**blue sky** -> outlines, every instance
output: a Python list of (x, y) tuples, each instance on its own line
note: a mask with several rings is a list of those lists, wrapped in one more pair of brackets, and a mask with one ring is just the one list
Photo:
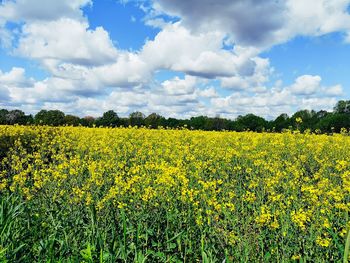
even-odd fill
[(148, 114), (155, 112), (167, 117), (187, 117), (200, 115), (221, 116), (233, 119), (241, 114), (252, 113), (271, 119), (282, 113), (290, 114), (301, 109), (330, 110), (338, 100), (350, 98), (350, 80), (348, 71), (350, 58), (350, 27), (349, 0), (331, 0), (243, 1), (219, 0), (214, 3), (209, 0), (100, 0), (1, 0), (0, 8), (0, 108), (19, 108), (29, 113), (35, 113), (41, 109), (59, 109), (65, 112), (82, 116), (88, 115), (99, 116), (105, 111), (113, 109), (121, 116), (126, 116), (136, 110)]

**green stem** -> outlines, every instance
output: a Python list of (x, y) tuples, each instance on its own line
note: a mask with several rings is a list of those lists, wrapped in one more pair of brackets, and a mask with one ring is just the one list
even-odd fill
[(350, 229), (349, 229), (346, 241), (345, 246), (344, 256), (343, 263), (348, 263), (349, 254), (350, 246)]

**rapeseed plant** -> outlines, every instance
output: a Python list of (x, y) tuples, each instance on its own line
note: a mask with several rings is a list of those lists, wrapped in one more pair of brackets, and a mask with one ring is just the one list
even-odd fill
[(0, 126), (0, 200), (4, 207), (21, 207), (20, 212), (12, 212), (9, 220), (9, 210), (0, 210), (0, 229), (21, 230), (22, 239), (14, 232), (16, 238), (11, 238), (8, 233), (0, 238), (0, 259), (10, 262), (20, 261), (81, 262), (85, 260), (106, 262), (147, 260), (151, 262), (194, 262), (200, 260), (235, 262), (240, 261), (288, 261), (299, 260), (316, 262), (323, 261), (340, 261), (346, 254), (345, 243), (349, 227), (350, 195), (350, 137), (344, 134), (335, 134), (331, 136), (287, 131), (283, 134), (243, 132), (210, 132), (181, 130), (121, 128), (45, 127)]

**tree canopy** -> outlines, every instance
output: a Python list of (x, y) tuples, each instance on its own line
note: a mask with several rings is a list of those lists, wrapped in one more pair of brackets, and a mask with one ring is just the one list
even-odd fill
[(17, 109), (13, 110), (0, 109), (0, 125), (8, 125), (19, 124), (24, 125), (28, 124), (57, 126), (66, 125), (76, 126), (80, 125), (88, 127), (96, 126), (113, 127), (124, 126), (126, 127), (130, 125), (139, 127), (144, 126), (155, 129), (161, 126), (164, 127), (175, 128), (186, 127), (189, 129), (212, 131), (210, 130), (253, 131), (260, 132), (265, 131), (280, 132), (286, 129), (296, 129), (303, 131), (308, 130), (326, 133), (340, 132), (342, 128), (350, 129), (350, 101), (341, 100), (335, 106), (332, 113), (322, 110), (317, 112), (313, 110), (300, 110), (289, 116), (285, 113), (281, 114), (273, 120), (267, 120), (259, 116), (252, 114), (248, 114), (238, 117), (234, 120), (218, 117), (198, 116), (187, 119), (166, 118), (157, 113), (151, 113), (146, 117), (142, 112), (138, 111), (132, 112), (127, 118), (120, 118), (114, 110), (110, 110), (103, 113), (101, 117), (96, 118), (89, 116), (81, 118), (70, 114), (66, 114), (59, 110), (41, 110), (33, 118), (32, 115), (27, 115), (22, 111)]

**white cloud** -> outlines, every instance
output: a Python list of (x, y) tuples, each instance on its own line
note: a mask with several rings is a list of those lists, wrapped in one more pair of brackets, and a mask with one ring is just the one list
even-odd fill
[(334, 97), (343, 95), (343, 90), (342, 86), (338, 84), (338, 85), (333, 86), (324, 88), (324, 93), (328, 96), (334, 96)]
[(230, 0), (221, 0), (217, 1), (207, 0), (156, 0), (154, 6), (156, 10), (159, 10), (171, 15), (177, 16), (182, 18), (187, 26), (196, 31), (205, 32), (209, 30), (217, 30), (231, 34), (237, 43), (250, 45), (263, 44), (269, 41), (276, 30), (282, 27), (284, 21), (282, 13), (285, 8), (283, 1), (277, 1), (269, 0), (265, 1), (243, 0), (234, 1)]
[(269, 59), (264, 59), (259, 57), (255, 57), (251, 59), (255, 64), (254, 73), (249, 76), (241, 76), (239, 75), (231, 77), (227, 77), (221, 78), (221, 87), (228, 89), (237, 90), (251, 90), (257, 92), (261, 92), (265, 91), (265, 83), (269, 81), (269, 78), (272, 73), (274, 69), (270, 66)]
[(23, 26), (23, 32), (16, 52), (21, 55), (33, 59), (63, 62), (67, 62), (75, 64), (91, 66), (92, 65), (99, 65), (113, 62), (116, 58), (118, 53), (109, 37), (108, 33), (103, 28), (98, 27), (94, 30), (88, 29), (88, 23), (67, 18), (63, 18), (58, 20), (43, 23), (41, 22), (30, 23)]
[(199, 96), (197, 97), (210, 98), (215, 98), (219, 97), (219, 94), (218, 94), (216, 89), (214, 87), (210, 87), (208, 88), (202, 89), (198, 89), (194, 92)]
[(0, 18), (12, 21), (41, 21), (46, 20), (46, 21), (58, 19), (62, 17), (66, 17), (78, 19), (82, 19), (82, 12), (80, 8), (88, 4), (92, 4), (92, 0), (61, 0), (57, 1), (51, 0), (4, 0), (0, 5)]
[(235, 116), (242, 114), (251, 113), (269, 118), (274, 118), (283, 113), (291, 114), (298, 110), (304, 109), (325, 110), (331, 110), (337, 100), (337, 96), (341, 95), (342, 89), (341, 85), (337, 85), (329, 87), (321, 85), (321, 77), (317, 76), (304, 75), (297, 78), (293, 84), (285, 87), (281, 87), (281, 82), (276, 82), (277, 86), (266, 90), (263, 92), (253, 94), (241, 92), (235, 92), (230, 95), (225, 97), (215, 98), (211, 99), (211, 106), (224, 116)]
[(311, 0), (307, 1), (299, 0), (289, 0), (287, 3), (287, 12), (286, 16), (287, 22), (284, 28), (280, 29), (277, 34), (284, 41), (298, 35), (309, 35), (314, 36), (323, 35), (332, 32), (342, 31), (349, 32), (350, 28), (350, 16), (347, 10), (350, 3), (350, 0)]
[(311, 0), (307, 1), (301, 0), (276, 1), (270, 0), (265, 1), (247, 0), (236, 0), (238, 1), (224, 0), (215, 1), (207, 0), (155, 0), (154, 9), (172, 15), (180, 17), (184, 22), (186, 26), (195, 31), (206, 32), (212, 30), (228, 33), (236, 44), (266, 48), (278, 44), (285, 42), (299, 35), (306, 35), (317, 36), (333, 32), (341, 31), (349, 33), (350, 29), (350, 16), (346, 8), (350, 5), (350, 0)]
[(316, 95), (316, 96), (325, 97), (334, 97), (339, 96), (343, 94), (343, 90), (341, 85), (336, 85), (328, 87), (326, 86), (322, 86), (321, 83), (322, 80), (320, 76), (316, 75), (315, 76), (311, 75), (302, 75), (304, 76), (299, 76), (295, 81), (289, 88), (290, 92), (294, 94), (300, 96), (308, 96), (308, 97)]
[(252, 58), (257, 55), (257, 50), (238, 47), (232, 51), (222, 49), (224, 34), (217, 31), (212, 31), (204, 33), (193, 34), (179, 23), (167, 25), (153, 40), (147, 41), (140, 53), (140, 57), (155, 69), (166, 69), (184, 72), (190, 75), (199, 76), (209, 78), (214, 78), (220, 76), (232, 76), (238, 74), (249, 75), (254, 71), (255, 63)]
[(22, 104), (35, 104), (39, 105), (45, 102), (68, 102), (77, 97), (68, 90), (73, 89), (73, 83), (68, 80), (53, 78), (47, 78), (46, 80), (40, 81), (35, 82), (32, 86), (26, 88), (15, 86), (9, 88), (10, 95), (11, 99), (11, 103)]
[(1, 21), (0, 23), (0, 48), (10, 48), (11, 46), (12, 40), (13, 42), (13, 37), (10, 31), (6, 29), (4, 25), (1, 25)]
[(320, 90), (321, 77), (319, 76), (305, 75), (298, 77), (293, 85), (291, 85), (290, 89), (293, 94), (300, 95), (311, 95), (315, 93)]
[(0, 85), (11, 87), (13, 86), (17, 86), (22, 87), (29, 86), (35, 81), (32, 79), (27, 79), (25, 75), (25, 69), (23, 68), (19, 68), (15, 67), (11, 69), (11, 71), (3, 73), (2, 73), (0, 69)]
[(335, 98), (302, 98), (300, 101), (299, 109), (303, 109), (314, 110), (318, 111), (321, 110), (332, 111), (332, 110), (335, 105), (337, 101), (337, 99)]
[(135, 54), (128, 52), (121, 53), (113, 64), (96, 67), (92, 69), (92, 74), (96, 75), (96, 76), (101, 83), (106, 86), (118, 87), (123, 86), (136, 86), (136, 85), (149, 82), (151, 79), (151, 74), (153, 70), (153, 67), (147, 63), (147, 61), (142, 60), (138, 54)]
[(179, 78), (180, 77), (175, 77), (174, 79), (168, 80), (165, 81), (161, 84), (164, 89), (165, 92), (170, 95), (182, 95), (191, 93), (195, 93), (194, 92), (197, 82), (196, 78), (191, 76), (185, 76), (184, 80)]
[[(188, 117), (199, 115), (221, 116), (233, 118), (240, 114), (253, 113), (267, 117), (272, 117), (284, 112), (291, 113), (300, 108), (329, 109), (343, 93), (342, 85), (324, 86), (320, 76), (304, 75), (297, 78), (293, 84), (283, 86), (281, 82), (269, 88), (269, 81), (274, 71), (268, 58), (259, 57), (260, 53), (267, 48), (286, 41), (298, 35), (320, 35), (336, 31), (350, 32), (350, 21), (346, 8), (350, 1), (340, 0), (312, 0), (308, 2), (297, 0), (279, 1), (269, 0), (265, 1), (193, 0), (155, 0), (155, 8), (145, 22), (162, 30), (152, 39), (147, 41), (141, 49), (136, 52), (116, 49), (107, 31), (101, 27), (91, 30), (87, 18), (82, 15), (81, 7), (93, 2), (89, 0), (64, 0), (60, 1), (28, 0), (8, 1), (0, 4), (0, 40), (3, 45), (11, 46), (13, 35), (4, 27), (6, 20), (17, 22), (21, 29), (16, 37), (18, 41), (14, 54), (40, 62), (50, 75), (47, 79), (37, 80), (26, 77), (24, 68), (15, 68), (5, 73), (0, 72), (0, 100), (11, 106), (18, 105), (25, 110), (32, 112), (41, 108), (58, 108), (68, 113), (97, 116), (112, 108), (124, 116), (137, 109), (147, 114), (156, 112), (167, 117)], [(184, 73), (185, 77), (176, 77), (158, 83), (154, 78), (154, 73), (162, 69)], [(175, 23), (166, 23), (163, 19), (153, 16), (161, 11), (181, 17), (180, 21)], [(223, 45), (233, 45), (231, 49)]]

